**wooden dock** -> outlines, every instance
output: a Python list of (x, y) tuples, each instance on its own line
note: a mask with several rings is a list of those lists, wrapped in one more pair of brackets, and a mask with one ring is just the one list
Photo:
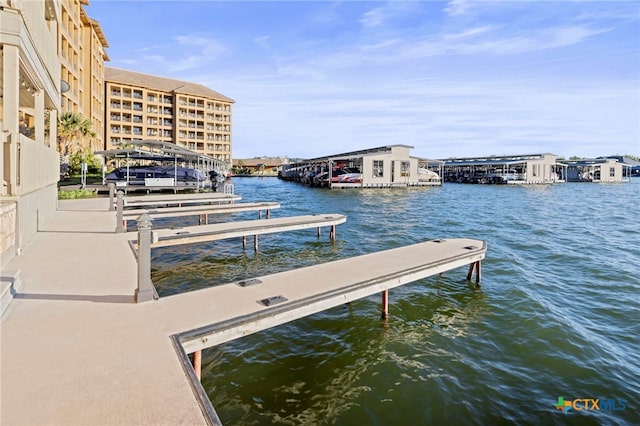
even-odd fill
[(173, 318), (175, 313), (183, 312), (188, 309), (193, 313), (194, 324), (206, 324), (171, 336), (174, 346), (182, 361), (183, 368), (191, 380), (203, 412), (212, 424), (220, 424), (220, 420), (199, 381), (202, 350), (369, 296), (380, 293), (382, 318), (388, 315), (388, 290), (470, 264), (467, 279), (471, 280), (474, 271), (476, 284), (480, 283), (480, 261), (484, 259), (487, 248), (486, 242), (480, 240), (462, 239), (435, 240), (255, 278), (161, 299), (157, 302), (167, 318)]
[(346, 222), (346, 216), (339, 214), (325, 214), (323, 215), (309, 215), (267, 219), (250, 220), (194, 226), (171, 229), (153, 229), (151, 247), (161, 247), (219, 240), (237, 237), (243, 237), (243, 246), (246, 245), (246, 236), (254, 236), (254, 246), (257, 250), (257, 235), (314, 228), (318, 228), (318, 235), (320, 235), (320, 227), (331, 227), (330, 236), (331, 240), (335, 238), (335, 226)]
[[(208, 311), (209, 325), (178, 334), (178, 339), (188, 353), (208, 348), (246, 335), (272, 327), (425, 278), (467, 265), (475, 265), (485, 257), (487, 246), (483, 240), (462, 239), (435, 240), (325, 263), (223, 285), (192, 293), (194, 298), (207, 297), (212, 303)], [(170, 296), (159, 300), (167, 307), (185, 302), (177, 299), (192, 299), (186, 293), (178, 297)]]
[(235, 201), (241, 200), (241, 196), (233, 194), (215, 193), (197, 193), (193, 194), (168, 194), (158, 195), (136, 196), (129, 196), (123, 197), (124, 209), (135, 207), (154, 206), (160, 207), (163, 206), (167, 207), (174, 206), (199, 205), (213, 204), (232, 203)]
[(201, 216), (203, 224), (208, 224), (208, 216), (211, 214), (227, 214), (252, 211), (258, 211), (258, 218), (262, 219), (262, 213), (264, 210), (266, 218), (270, 218), (270, 211), (281, 207), (280, 203), (274, 202), (257, 202), (253, 203), (240, 203), (212, 205), (193, 205), (178, 207), (161, 207), (133, 209), (123, 211), (122, 218), (125, 223), (125, 229), (127, 221), (136, 220), (141, 214), (148, 214), (152, 219), (159, 218), (192, 216)]
[[(179, 211), (186, 212), (199, 208), (203, 209), (207, 206), (215, 206), (230, 205), (242, 197), (231, 193), (210, 193), (182, 194), (130, 197), (125, 197), (120, 192), (113, 198), (113, 190), (110, 196), (109, 211), (116, 211), (116, 222), (115, 233), (126, 233), (126, 222), (133, 219), (130, 215), (134, 216), (144, 214), (145, 210), (154, 209), (164, 209), (164, 212), (168, 213), (170, 208), (174, 208), (173, 212), (175, 213)], [(125, 219), (125, 211), (133, 211)], [(205, 222), (209, 213), (203, 211)], [(179, 217), (182, 214), (172, 214)], [(186, 207), (193, 207), (190, 210)]]

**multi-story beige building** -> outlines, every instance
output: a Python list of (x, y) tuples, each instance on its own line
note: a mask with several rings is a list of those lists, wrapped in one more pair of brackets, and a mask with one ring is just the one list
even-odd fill
[(93, 124), (93, 129), (96, 135), (91, 141), (91, 147), (93, 151), (104, 149), (104, 135), (105, 131), (104, 122), (105, 107), (104, 82), (105, 62), (110, 61), (105, 49), (109, 46), (101, 27), (97, 21), (88, 17), (82, 7), (81, 12), (81, 18), (83, 25), (84, 38), (83, 45), (83, 93), (81, 112), (85, 117), (90, 119)]
[(106, 99), (105, 132), (106, 150), (136, 140), (152, 140), (170, 142), (202, 154), (230, 163), (232, 154), (232, 104), (236, 101), (200, 84), (170, 79), (136, 72), (106, 67), (105, 72), (105, 95)]
[(61, 78), (69, 85), (69, 89), (63, 92), (61, 102), (62, 112), (68, 112), (79, 113), (92, 122), (96, 137), (80, 141), (86, 146), (90, 146), (94, 151), (104, 148), (104, 63), (109, 60), (105, 48), (109, 46), (106, 38), (98, 22), (90, 18), (85, 11), (85, 6), (89, 5), (89, 0), (61, 0), (60, 5), (60, 18), (58, 32), (58, 51), (61, 67)]

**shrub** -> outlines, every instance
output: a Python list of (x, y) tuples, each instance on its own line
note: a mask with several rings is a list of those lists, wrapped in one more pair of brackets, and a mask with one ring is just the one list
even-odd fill
[(102, 162), (94, 154), (89, 147), (83, 151), (79, 151), (69, 157), (69, 174), (79, 174), (81, 171), (81, 165), (83, 162), (87, 164), (89, 174), (90, 173), (98, 173), (102, 171)]
[(80, 189), (78, 190), (70, 190), (58, 191), (58, 199), (73, 199), (92, 198), (96, 196), (96, 193), (92, 190)]

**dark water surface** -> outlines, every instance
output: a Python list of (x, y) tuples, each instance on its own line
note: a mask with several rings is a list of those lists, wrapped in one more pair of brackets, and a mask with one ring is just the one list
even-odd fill
[[(315, 229), (260, 237), (260, 253), (242, 249), (240, 239), (153, 250), (153, 281), (163, 296), (437, 238), (469, 237), (488, 241), (488, 252), (483, 264), (482, 289), (476, 291), (466, 283), (466, 267), (390, 291), (390, 320), (379, 320), (379, 296), (368, 298), (204, 351), (202, 383), (224, 424), (454, 425), (525, 424), (640, 425), (640, 246), (639, 215), (640, 178), (628, 184), (588, 184), (573, 183), (539, 186), (500, 186), (449, 184), (435, 188), (348, 190), (320, 190), (271, 178), (237, 178), (232, 181), (243, 202), (276, 201), (283, 205), (271, 217), (321, 213), (346, 213), (348, 222), (338, 226), (336, 243), (328, 242), (328, 231), (318, 241)], [(560, 396), (568, 400), (585, 399), (615, 400), (618, 410), (576, 410), (564, 414), (554, 408)], [(257, 218), (257, 212), (215, 218), (221, 221)]]

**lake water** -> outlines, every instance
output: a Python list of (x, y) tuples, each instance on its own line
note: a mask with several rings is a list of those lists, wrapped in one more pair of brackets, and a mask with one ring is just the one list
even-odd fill
[[(251, 245), (243, 252), (240, 239), (153, 250), (152, 278), (162, 296), (437, 238), (468, 237), (488, 241), (480, 290), (466, 283), (466, 267), (391, 290), (388, 321), (380, 320), (380, 296), (368, 298), (206, 350), (203, 354), (202, 384), (224, 424), (455, 425), (521, 424), (640, 425), (640, 250), (639, 212), (640, 177), (624, 184), (573, 183), (539, 186), (499, 186), (452, 184), (431, 188), (344, 190), (317, 189), (272, 178), (235, 178), (232, 182), (244, 201), (278, 201), (283, 208), (272, 211), (272, 217), (320, 213), (346, 213), (348, 222), (337, 227), (337, 240), (331, 244), (326, 231), (319, 241), (314, 229), (260, 237), (259, 253), (255, 254)], [(576, 407), (565, 414), (554, 407), (561, 396)], [(221, 221), (257, 218), (257, 212), (215, 218)], [(599, 399), (598, 411), (593, 408), (578, 399)]]

